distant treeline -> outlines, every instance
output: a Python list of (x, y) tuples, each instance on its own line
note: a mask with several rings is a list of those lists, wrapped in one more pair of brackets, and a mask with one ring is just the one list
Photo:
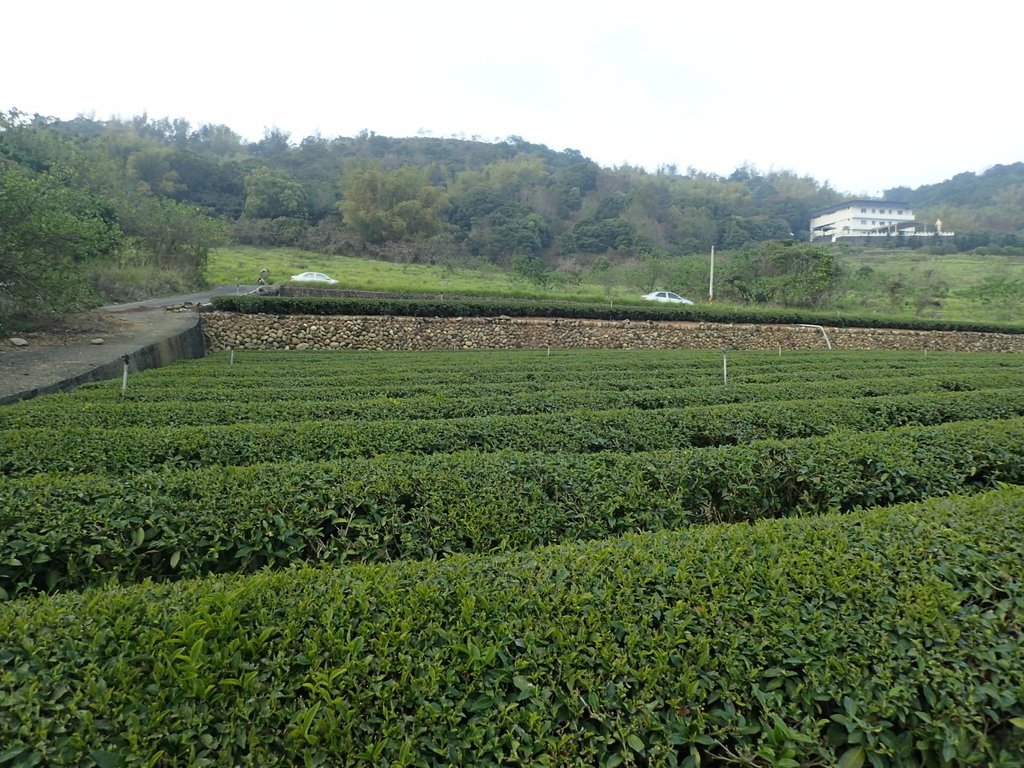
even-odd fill
[[(527, 277), (567, 263), (599, 268), (603, 260), (659, 258), (739, 248), (771, 240), (804, 238), (812, 211), (848, 198), (824, 183), (786, 171), (761, 172), (745, 166), (726, 177), (667, 165), (652, 173), (637, 167), (602, 168), (573, 148), (557, 151), (511, 136), (499, 142), (428, 137), (390, 138), (365, 131), (354, 137), (295, 139), (277, 129), (268, 129), (260, 141), (247, 142), (228, 127), (138, 116), (128, 120), (56, 119), (10, 111), (0, 115), (0, 202), (2, 282), (14, 285), (0, 299), (50, 307), (55, 280), (62, 285), (88, 265), (88, 279), (60, 299), (69, 306), (83, 302), (90, 289), (106, 296), (183, 288), (201, 281), (208, 249), (227, 241), (264, 246), (288, 246), (414, 262), (460, 261), (509, 268)], [(982, 175), (962, 174), (943, 184), (888, 192), (915, 205), (922, 220), (939, 217), (957, 233), (954, 248), (1015, 248), (1024, 245), (1024, 163), (996, 167)]]
[(956, 243), (960, 251), (983, 247), (1024, 247), (1024, 161), (1008, 165), (996, 165), (981, 174), (967, 172), (958, 174), (941, 183), (923, 186), (913, 190), (907, 187), (899, 187), (885, 191), (885, 197), (908, 202), (927, 216), (918, 216), (927, 221), (941, 218), (946, 228), (958, 232)]
[[(144, 115), (127, 120), (97, 121), (82, 117), (69, 121), (21, 116), (18, 124), (63, 137), (112, 161), (123, 182), (138, 191), (200, 207), (209, 215), (233, 222), (232, 233), (243, 243), (305, 245), (345, 250), (442, 239), (499, 264), (517, 255), (545, 256), (612, 252), (635, 253), (660, 249), (674, 254), (736, 248), (765, 240), (805, 235), (812, 211), (847, 198), (824, 183), (786, 171), (762, 172), (743, 166), (727, 177), (667, 166), (652, 174), (636, 167), (602, 168), (574, 149), (558, 151), (511, 136), (501, 142), (424, 137), (390, 138), (364, 131), (356, 137), (307, 137), (295, 142), (289, 134), (270, 128), (259, 142), (246, 143), (226, 125), (192, 126), (185, 120), (153, 120)], [(939, 185), (888, 190), (888, 198), (903, 198), (920, 209), (922, 218), (940, 216), (950, 229), (964, 232), (965, 245), (1017, 245), (1024, 225), (1024, 163), (996, 167), (981, 175), (963, 173)]]

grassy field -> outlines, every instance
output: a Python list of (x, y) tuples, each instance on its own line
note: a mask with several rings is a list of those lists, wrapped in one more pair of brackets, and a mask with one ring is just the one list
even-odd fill
[(861, 252), (852, 252), (843, 256), (854, 269), (865, 266), (886, 275), (906, 276), (920, 280), (944, 280), (953, 288), (961, 289), (979, 284), (997, 275), (1010, 279), (1024, 279), (1024, 258), (1017, 256), (1008, 256), (967, 253), (936, 255), (913, 251), (865, 250)]
[[(401, 264), (356, 257), (322, 254), (290, 248), (267, 249), (250, 246), (232, 246), (219, 249), (212, 254), (207, 273), (210, 284), (255, 284), (260, 268), (269, 269), (271, 283), (287, 283), (291, 275), (307, 271), (321, 271), (338, 280), (340, 287), (356, 290), (415, 293), (465, 294), (474, 296), (541, 297), (555, 297), (585, 301), (605, 301), (604, 288), (600, 285), (582, 283), (571, 287), (561, 284), (541, 289), (496, 268), (471, 269), (413, 264)], [(636, 298), (636, 290), (631, 291), (625, 286), (616, 286), (612, 296)]]
[[(339, 286), (355, 290), (550, 299), (595, 302), (635, 302), (641, 294), (652, 288), (674, 290), (700, 302), (706, 290), (701, 265), (692, 256), (680, 261), (676, 279), (666, 276), (650, 284), (650, 275), (637, 263), (616, 265), (597, 278), (594, 273), (568, 275), (555, 270), (547, 286), (541, 287), (494, 267), (470, 268), (393, 263), (363, 258), (321, 254), (290, 248), (269, 249), (250, 246), (230, 246), (213, 252), (207, 273), (210, 284), (255, 284), (260, 269), (269, 268), (271, 282), (287, 283), (291, 275), (306, 271), (322, 271), (339, 280)], [(884, 315), (995, 322), (1019, 322), (1022, 318), (1020, 288), (1000, 296), (979, 292), (977, 287), (999, 282), (1024, 286), (1024, 258), (973, 254), (933, 255), (910, 251), (866, 250), (842, 252), (839, 257), (847, 274), (844, 292), (833, 305), (838, 314), (862, 315), (866, 312)], [(672, 275), (672, 268), (662, 274)]]
[(913, 314), (928, 317), (982, 321), (1019, 322), (1024, 318), (1023, 296), (1020, 288), (1001, 295), (977, 288), (1002, 281), (1008, 284), (1024, 285), (1024, 257), (964, 253), (960, 254), (934, 255), (914, 251), (866, 250), (843, 253), (842, 257), (850, 276), (850, 289), (842, 299), (840, 306), (851, 309), (859, 307), (887, 314)]

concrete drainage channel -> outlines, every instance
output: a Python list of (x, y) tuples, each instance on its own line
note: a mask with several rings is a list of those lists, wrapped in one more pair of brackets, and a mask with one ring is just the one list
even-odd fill
[(131, 330), (117, 336), (102, 345), (94, 345), (87, 342), (73, 345), (43, 347), (6, 352), (0, 359), (0, 405), (45, 394), (72, 390), (85, 383), (121, 378), (126, 364), (130, 373), (166, 365), (184, 359), (204, 357), (206, 351), (200, 316), (194, 312), (169, 313), (161, 309), (139, 312), (134, 316)]
[(86, 342), (65, 345), (7, 349), (0, 352), (0, 405), (44, 394), (71, 390), (85, 383), (122, 378), (126, 359), (130, 373), (170, 364), (179, 360), (204, 357), (206, 350), (199, 308), (210, 303), (215, 295), (248, 293), (258, 289), (257, 285), (220, 285), (201, 292), (101, 307), (98, 311), (119, 317), (125, 321), (125, 328), (97, 345)]

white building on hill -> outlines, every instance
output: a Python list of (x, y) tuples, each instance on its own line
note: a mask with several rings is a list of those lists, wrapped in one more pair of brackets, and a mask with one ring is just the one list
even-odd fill
[(810, 240), (836, 242), (854, 238), (867, 240), (875, 238), (896, 237), (916, 237), (929, 236), (952, 237), (954, 233), (941, 231), (941, 221), (937, 221), (932, 230), (915, 220), (913, 209), (908, 203), (883, 200), (852, 200), (813, 213), (810, 223)]

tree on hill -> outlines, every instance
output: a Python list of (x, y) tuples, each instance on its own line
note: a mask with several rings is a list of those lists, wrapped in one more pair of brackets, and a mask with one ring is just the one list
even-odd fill
[(339, 206), (344, 226), (352, 231), (367, 244), (379, 245), (389, 241), (400, 241), (410, 239), (427, 239), (441, 233), (445, 228), (445, 215), (449, 205), (446, 192), (441, 188), (430, 184), (431, 169), (403, 166), (391, 171), (386, 170), (377, 162), (364, 160), (347, 163), (342, 173), (340, 184), (342, 196)]
[(956, 243), (961, 250), (994, 246), (1002, 248), (1017, 248), (1024, 245), (1024, 161), (1008, 165), (996, 165), (980, 174), (969, 172), (958, 174), (943, 182), (912, 189), (902, 186), (885, 191), (886, 198), (908, 201), (914, 207), (918, 219), (925, 221), (942, 220), (945, 230), (957, 232)]
[(58, 169), (37, 174), (8, 160), (0, 159), (0, 326), (16, 321), (30, 321), (84, 309), (91, 305), (95, 297), (83, 277), (82, 267), (89, 262), (111, 254), (120, 246), (121, 234), (113, 220), (112, 211), (86, 195), (69, 187), (63, 174)]
[(756, 248), (748, 248), (737, 252), (725, 267), (720, 283), (720, 295), (744, 302), (777, 304), (788, 307), (820, 308), (826, 305), (839, 286), (841, 271), (833, 249), (792, 240), (767, 241)]
[(158, 126), (159, 130), (112, 134), (107, 128), (82, 135), (52, 128), (49, 120), (12, 111), (0, 116), (0, 273), (2, 312), (5, 317), (31, 320), (82, 309), (100, 302), (97, 289), (104, 292), (103, 298), (114, 299), (133, 293), (132, 280), (137, 280), (140, 293), (159, 285), (183, 290), (203, 284), (208, 249), (223, 241), (224, 225), (206, 216), (200, 208), (174, 199), (188, 192), (173, 163), (177, 151), (169, 146), (188, 127), (179, 121)]

